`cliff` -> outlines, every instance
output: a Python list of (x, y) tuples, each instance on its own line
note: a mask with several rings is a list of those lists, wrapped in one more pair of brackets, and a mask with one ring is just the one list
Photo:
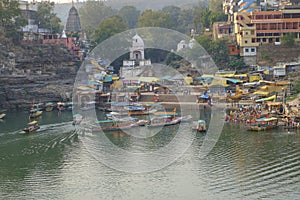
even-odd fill
[(32, 103), (67, 100), (71, 95), (73, 88), (73, 83), (75, 79), (76, 73), (80, 65), (80, 61), (74, 56), (64, 47), (50, 44), (46, 45), (27, 45), (14, 46), (8, 41), (2, 38), (0, 41), (0, 109), (28, 109)]

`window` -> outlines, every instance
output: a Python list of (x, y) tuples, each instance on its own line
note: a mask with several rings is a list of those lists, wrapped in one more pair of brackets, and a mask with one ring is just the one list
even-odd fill
[(246, 45), (248, 42), (246, 39), (245, 41)]
[(251, 48), (251, 52), (255, 52), (255, 48)]
[(247, 49), (246, 47), (245, 52), (248, 53), (249, 51), (248, 47)]
[(251, 35), (254, 35), (254, 30), (251, 30)]

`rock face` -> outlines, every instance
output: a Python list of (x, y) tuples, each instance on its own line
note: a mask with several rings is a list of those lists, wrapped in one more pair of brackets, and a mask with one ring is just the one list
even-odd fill
[(28, 109), (32, 103), (67, 100), (71, 98), (71, 94), (73, 89), (73, 83), (75, 79), (76, 73), (80, 65), (79, 59), (74, 56), (64, 47), (50, 44), (44, 45), (23, 45), (16, 47), (8, 47), (8, 44), (0, 43), (0, 109)]

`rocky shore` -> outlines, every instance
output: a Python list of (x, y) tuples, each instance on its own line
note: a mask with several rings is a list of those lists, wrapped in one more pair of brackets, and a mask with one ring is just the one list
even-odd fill
[(71, 54), (66, 48), (52, 44), (42, 45), (34, 45), (28, 44), (15, 47), (11, 47), (9, 43), (0, 43), (0, 67), (0, 109), (17, 110), (28, 109), (32, 103), (67, 100), (71, 97), (73, 86), (77, 71), (81, 63), (79, 59)]

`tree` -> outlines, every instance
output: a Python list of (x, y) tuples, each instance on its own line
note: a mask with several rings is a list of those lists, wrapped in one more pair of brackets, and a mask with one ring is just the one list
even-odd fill
[(196, 38), (196, 40), (207, 52), (211, 57), (215, 63), (218, 67), (218, 68), (223, 69), (228, 67), (229, 57), (229, 53), (227, 48), (227, 44), (225, 40), (221, 40), (213, 41), (211, 37), (203, 35), (200, 36)]
[(244, 62), (243, 58), (239, 57), (235, 57), (231, 58), (231, 59), (228, 66), (230, 69), (235, 70), (245, 69), (247, 66)]
[(24, 18), (23, 18), (21, 14), (21, 10), (19, 8), (19, 4), (17, 0), (2, 0), (0, 3), (0, 29), (4, 32), (6, 36), (12, 38), (13, 38), (15, 42), (17, 38), (19, 33), (17, 32), (20, 28), (26, 24), (26, 22)]
[(55, 15), (57, 14), (53, 13), (54, 5), (55, 5), (54, 2), (43, 1), (41, 2), (37, 2), (37, 23), (40, 29), (41, 28), (48, 29), (53, 33), (57, 33), (62, 31), (62, 29), (61, 24), (60, 26), (61, 20)]
[(97, 43), (98, 44), (112, 36), (118, 33), (125, 31), (127, 26), (126, 25), (122, 18), (118, 16), (115, 16), (108, 18), (103, 21), (102, 22), (96, 29), (93, 38), (93, 42)]
[(128, 28), (135, 28), (137, 25), (138, 19), (140, 15), (140, 11), (135, 8), (137, 7), (131, 6), (125, 6), (121, 8), (118, 14), (127, 24)]
[(179, 14), (177, 22), (177, 26), (176, 30), (182, 33), (184, 33), (189, 34), (191, 30), (195, 28), (193, 24), (193, 13), (192, 9), (187, 9), (189, 10), (181, 10)]
[(153, 11), (150, 9), (146, 10), (141, 14), (141, 15), (138, 20), (138, 27), (158, 27), (171, 28), (171, 25), (170, 18), (169, 14), (162, 11)]
[(83, 6), (78, 9), (79, 17), (80, 15), (81, 24), (82, 28), (84, 31), (88, 36), (89, 37), (93, 37), (92, 35), (95, 31), (96, 27), (98, 27), (100, 23), (104, 20), (117, 14), (117, 11), (112, 9), (111, 7), (106, 6), (103, 2), (99, 1), (95, 1), (87, 0), (89, 1), (85, 2)]
[(220, 12), (221, 13), (223, 12), (222, 7), (222, 0), (209, 0), (209, 7), (211, 11), (216, 13)]
[(169, 14), (170, 20), (170, 28), (174, 29), (175, 30), (177, 29), (178, 25), (178, 20), (181, 9), (179, 7), (175, 6), (167, 6), (163, 8), (162, 7), (162, 11)]
[(295, 42), (295, 35), (292, 33), (287, 33), (289, 34), (285, 34), (282, 38), (282, 42), (284, 46), (285, 45), (289, 47), (290, 47), (294, 46)]

